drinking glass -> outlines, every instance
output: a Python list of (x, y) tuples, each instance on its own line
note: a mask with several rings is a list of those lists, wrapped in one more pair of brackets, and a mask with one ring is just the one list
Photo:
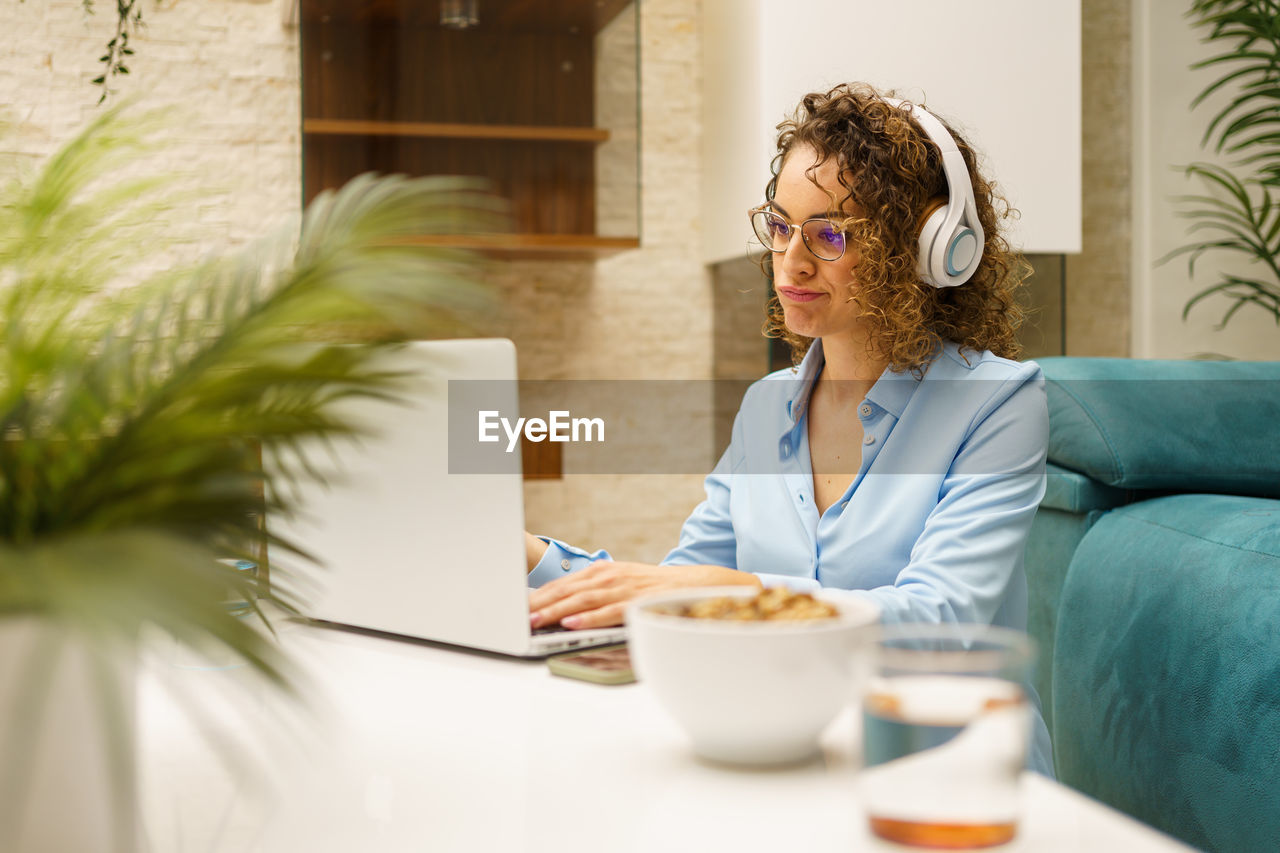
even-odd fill
[(860, 795), (874, 835), (899, 843), (935, 848), (960, 849), (1002, 844), (1013, 838), (1017, 830), (1019, 781), (1027, 756), (1031, 718), (1026, 689), (1034, 656), (1034, 642), (1023, 632), (975, 624), (884, 626), (872, 647), (872, 669), (862, 701), (864, 768), (859, 776)]

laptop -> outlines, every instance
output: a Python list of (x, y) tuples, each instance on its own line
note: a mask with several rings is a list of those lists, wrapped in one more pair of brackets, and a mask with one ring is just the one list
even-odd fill
[[(513, 343), (502, 338), (416, 342), (386, 357), (386, 367), (409, 373), (398, 403), (379, 400), (344, 401), (340, 410), (374, 433), (364, 441), (336, 441), (330, 449), (312, 447), (309, 461), (323, 472), (329, 484), (300, 483), (300, 512), (294, 517), (268, 516), (268, 530), (300, 545), (322, 564), (319, 572), (282, 548), (269, 548), (269, 565), (297, 569), (293, 577), (318, 577), (318, 588), (306, 594), (302, 612), (317, 621), (520, 657), (542, 657), (566, 650), (619, 642), (626, 638), (623, 627), (577, 631), (530, 629), (521, 468), (519, 441), (477, 445), (477, 408), (495, 409), (514, 422), (518, 409), (516, 353)], [(450, 446), (450, 423), (454, 428), (454, 446)]]

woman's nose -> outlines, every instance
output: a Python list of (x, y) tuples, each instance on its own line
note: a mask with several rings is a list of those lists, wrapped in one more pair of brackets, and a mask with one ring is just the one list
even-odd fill
[(787, 244), (782, 256), (783, 269), (792, 275), (803, 274), (807, 271), (811, 271), (813, 258), (804, 242), (800, 227), (793, 227), (789, 235)]

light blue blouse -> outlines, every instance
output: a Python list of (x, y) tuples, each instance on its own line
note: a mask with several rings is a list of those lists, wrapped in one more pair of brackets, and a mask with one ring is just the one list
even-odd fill
[[(776, 372), (749, 387), (735, 421), (730, 445), (705, 482), (706, 498), (685, 522), (678, 545), (662, 561), (672, 565), (711, 564), (753, 572), (767, 585), (783, 584), (801, 590), (825, 586), (857, 591), (880, 607), (884, 622), (969, 622), (1026, 629), (1027, 592), (1022, 560), (1027, 533), (1044, 490), (1048, 419), (1042, 373), (1034, 362), (1017, 362), (944, 344), (922, 377), (885, 371), (858, 407), (864, 433), (861, 464), (844, 495), (820, 514), (815, 505), (806, 416), (808, 398), (824, 363), (820, 341), (815, 341), (799, 367)], [(549, 539), (549, 548), (528, 579), (535, 587), (608, 556)], [(1039, 720), (1031, 766), (1051, 774), (1047, 732)]]

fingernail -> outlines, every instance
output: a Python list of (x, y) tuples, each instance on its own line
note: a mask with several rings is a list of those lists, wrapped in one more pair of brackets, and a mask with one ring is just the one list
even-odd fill
[(539, 627), (543, 617), (542, 613), (539, 611), (531, 613), (530, 618), (530, 627), (535, 628)]
[(573, 629), (578, 628), (582, 621), (582, 617), (575, 615), (573, 616), (569, 616), (561, 619), (561, 625), (569, 629)]

